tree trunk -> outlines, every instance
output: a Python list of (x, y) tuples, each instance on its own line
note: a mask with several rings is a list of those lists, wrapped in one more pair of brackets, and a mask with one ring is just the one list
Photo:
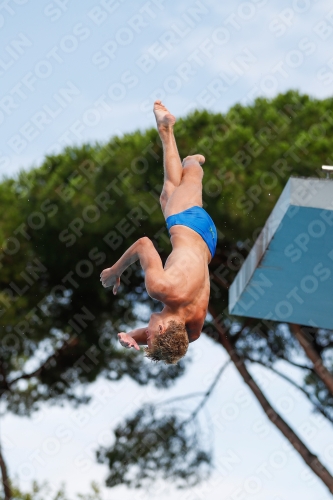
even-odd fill
[[(322, 481), (333, 495), (333, 478), (327, 469), (321, 463), (318, 459), (306, 446), (291, 428), (274, 409), (248, 371), (243, 361), (239, 356), (229, 340), (225, 329), (216, 321), (214, 325), (219, 334), (218, 342), (226, 349), (231, 359), (245, 382), (249, 387), (262, 407), (268, 417), (272, 422), (283, 434), (287, 438), (294, 448), (301, 456), (305, 462)], [(210, 306), (209, 310), (214, 318), (218, 318)]]
[(3, 457), (1, 446), (0, 447), (0, 465), (2, 476), (3, 487), (5, 500), (11, 500), (12, 498), (12, 494), (10, 482), (7, 470), (7, 467)]
[(301, 329), (300, 325), (294, 324), (290, 324), (290, 328), (304, 350), (307, 357), (312, 361), (314, 370), (318, 376), (326, 386), (329, 392), (333, 395), (333, 376), (324, 365), (322, 359), (313, 346), (311, 342), (307, 339), (305, 334)]

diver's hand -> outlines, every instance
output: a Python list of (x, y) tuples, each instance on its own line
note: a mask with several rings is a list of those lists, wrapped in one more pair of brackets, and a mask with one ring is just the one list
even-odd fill
[(108, 287), (113, 286), (113, 293), (115, 296), (120, 285), (120, 277), (119, 275), (113, 267), (110, 268), (104, 269), (100, 275), (100, 280), (102, 283), (103, 287)]
[(129, 335), (123, 332), (119, 333), (118, 334), (118, 339), (121, 345), (127, 348), (135, 348), (135, 349), (140, 351), (140, 348), (136, 341)]

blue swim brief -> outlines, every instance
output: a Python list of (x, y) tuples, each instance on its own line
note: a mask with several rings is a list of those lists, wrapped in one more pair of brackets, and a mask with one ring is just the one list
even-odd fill
[(217, 231), (214, 222), (206, 211), (202, 208), (198, 206), (194, 206), (177, 214), (171, 215), (166, 219), (166, 223), (168, 231), (173, 225), (181, 225), (189, 227), (198, 233), (206, 243), (213, 258), (215, 254), (217, 242)]

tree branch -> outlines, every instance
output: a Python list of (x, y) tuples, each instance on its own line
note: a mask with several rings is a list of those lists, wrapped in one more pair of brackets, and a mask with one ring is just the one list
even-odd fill
[(293, 380), (286, 375), (281, 372), (270, 365), (267, 365), (263, 362), (259, 360), (254, 359), (247, 355), (243, 357), (251, 362), (259, 364), (270, 370), (275, 373), (279, 376), (284, 379), (303, 393), (316, 408), (318, 412), (319, 412), (326, 418), (333, 423), (333, 418), (329, 415), (324, 407), (315, 401), (313, 399), (309, 393), (302, 387), (300, 386)]
[(227, 290), (229, 289), (230, 285), (227, 284), (223, 281), (217, 276), (215, 274), (211, 273), (210, 276), (212, 279), (221, 285)]
[[(268, 342), (268, 345), (272, 351), (275, 356), (280, 359), (284, 360), (289, 363), (296, 367), (303, 369), (305, 369), (313, 372), (314, 373), (315, 373), (312, 367), (304, 365), (299, 365), (301, 364), (296, 363), (283, 355), (284, 354), (278, 354), (272, 347)], [(256, 332), (256, 333), (267, 340), (268, 341), (268, 335), (263, 332), (259, 331)]]
[(326, 386), (329, 392), (333, 395), (333, 374), (325, 367), (321, 358), (317, 351), (314, 348), (312, 344), (306, 337), (300, 325), (294, 324), (290, 324), (290, 328), (293, 333), (299, 342), (305, 353), (312, 362), (313, 364), (313, 370)]
[(194, 393), (183, 396), (180, 396), (168, 399), (155, 404), (154, 406), (159, 406), (165, 404), (169, 404), (179, 400), (183, 400), (192, 398), (193, 397), (197, 397), (201, 396), (205, 394), (204, 392), (196, 392), (198, 393)]
[(287, 362), (291, 364), (291, 365), (301, 369), (310, 371), (314, 373), (314, 372), (313, 368), (306, 365), (302, 365), (297, 363), (282, 355), (277, 355), (275, 352), (274, 355), (278, 358)]
[(241, 330), (234, 335), (232, 337), (232, 341), (234, 345), (235, 345), (243, 333), (245, 329), (249, 326), (250, 326), (253, 321), (253, 319), (251, 318), (247, 318), (242, 326)]
[(37, 369), (30, 373), (21, 375), (11, 381), (8, 382), (8, 386), (9, 388), (17, 382), (17, 381), (25, 379), (30, 379), (30, 378), (38, 376), (48, 365), (51, 361), (55, 359), (69, 348), (74, 346), (78, 344), (79, 341), (77, 337), (75, 336), (57, 350), (44, 361)]
[(185, 425), (185, 424), (194, 419), (199, 412), (204, 406), (215, 387), (223, 372), (230, 362), (230, 358), (226, 363), (224, 363), (217, 374), (212, 383), (206, 392), (200, 392), (194, 393), (184, 396), (175, 397), (165, 401), (155, 404), (157, 406), (164, 404), (168, 404), (178, 400), (182, 400), (203, 395), (204, 396), (202, 400), (197, 407), (192, 413), (186, 420), (182, 422), (181, 426)]
[[(0, 374), (2, 375), (3, 381), (3, 388), (0, 388), (6, 390), (10, 390), (9, 383), (8, 385), (7, 375), (4, 367), (4, 363), (2, 359), (0, 359)], [(1, 392), (2, 394), (2, 389)]]
[(230, 362), (232, 360), (230, 359), (225, 362), (220, 369), (211, 385), (204, 395), (204, 397), (197, 407), (192, 413), (188, 419), (184, 422), (184, 424), (194, 419), (199, 412), (203, 407), (204, 406), (215, 387), (223, 372)]
[(12, 499), (12, 495), (11, 486), (9, 478), (6, 464), (2, 453), (2, 448), (0, 444), (0, 467), (2, 476), (2, 480), (4, 493), (4, 500), (10, 500)]
[[(315, 373), (314, 369), (310, 366), (299, 364), (286, 357), (282, 354), (278, 354), (273, 350), (271, 345), (268, 344), (268, 348), (269, 347), (276, 358), (283, 360), (291, 364), (291, 365), (304, 370), (307, 370), (315, 374)], [(243, 331), (247, 325), (248, 326), (253, 322), (253, 318), (249, 318), (244, 324), (244, 326), (241, 331), (234, 335), (230, 336), (230, 338), (233, 344), (237, 344), (236, 343), (243, 332)], [(259, 335), (268, 340), (268, 336), (258, 332), (255, 332)], [(214, 325), (214, 323), (207, 323), (207, 327), (209, 324)], [(205, 333), (209, 336), (210, 336), (208, 333), (203, 331), (203, 333)]]

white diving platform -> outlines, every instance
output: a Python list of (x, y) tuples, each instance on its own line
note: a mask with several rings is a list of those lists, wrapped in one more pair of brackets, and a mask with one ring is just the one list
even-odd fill
[(324, 328), (333, 329), (333, 180), (313, 178), (299, 178), (290, 178), (263, 229), (237, 275), (229, 290), (229, 313), (236, 316), (244, 316)]

